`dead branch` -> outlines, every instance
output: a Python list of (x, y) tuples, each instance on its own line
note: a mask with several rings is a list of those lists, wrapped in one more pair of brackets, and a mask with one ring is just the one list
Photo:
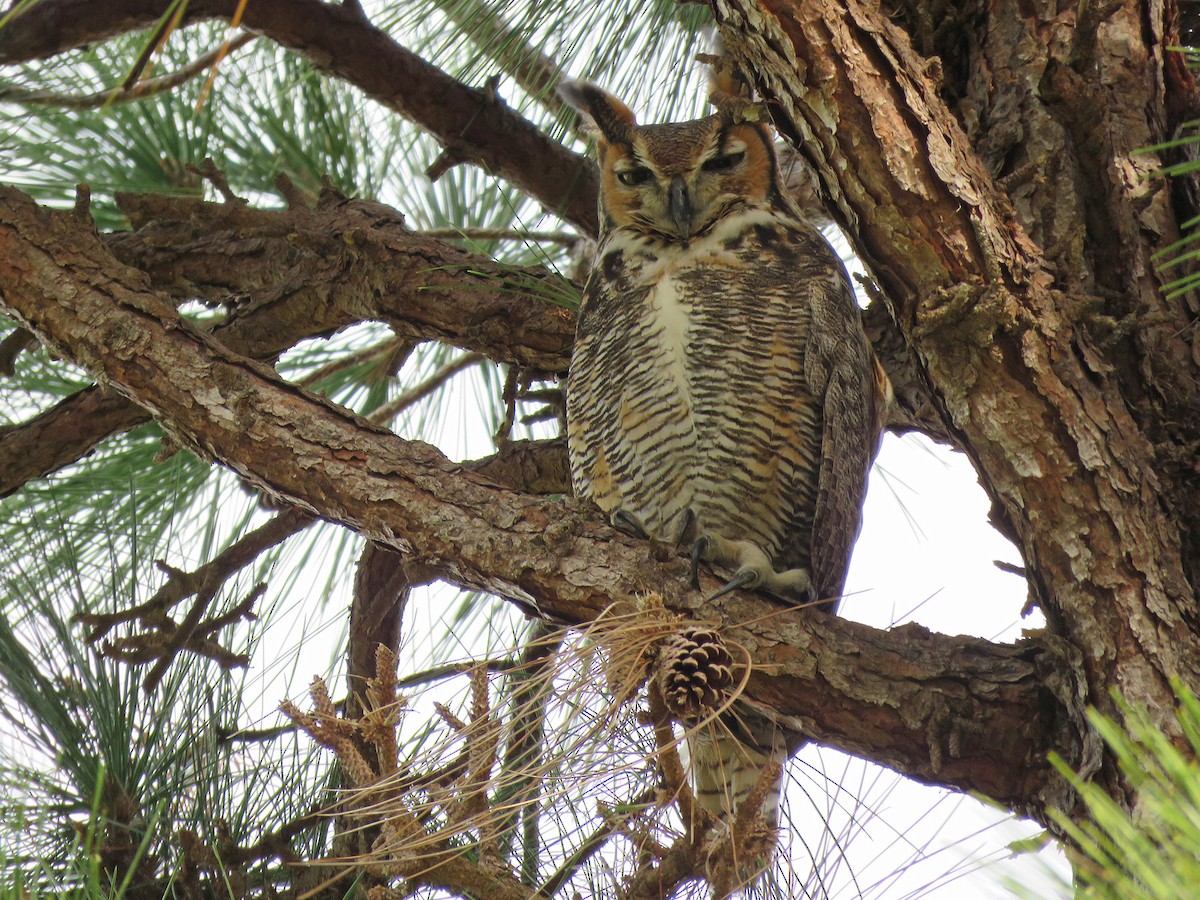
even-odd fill
[[(143, 681), (146, 692), (154, 689), (177, 654), (185, 648), (213, 659), (226, 668), (247, 663), (246, 657), (223, 648), (212, 639), (212, 635), (237, 621), (253, 617), (252, 605), (266, 587), (260, 585), (228, 612), (208, 618), (204, 617), (221, 586), (231, 577), (268, 550), (312, 524), (315, 518), (295, 510), (288, 510), (236, 541), (207, 563), (191, 572), (182, 571), (159, 561), (158, 566), (169, 578), (150, 599), (139, 605), (112, 613), (85, 613), (76, 618), (91, 628), (88, 638), (93, 643), (103, 639), (115, 626), (137, 622), (146, 630), (103, 643), (102, 653), (131, 662), (155, 662)], [(196, 600), (183, 620), (178, 623), (168, 615), (168, 611), (190, 595)]]
[[(409, 796), (410, 791), (433, 780), (431, 776), (396, 778), (408, 771), (398, 760), (395, 730), (403, 700), (398, 694), (394, 654), (381, 647), (374, 677), (367, 681), (365, 710), (360, 720), (338, 719), (323, 680), (316, 678), (311, 685), (312, 713), (303, 713), (289, 701), (281, 705), (283, 712), (320, 744), (332, 750), (358, 790), (349, 797), (346, 815), (370, 823), (378, 833), (369, 856), (354, 861), (377, 879), (403, 878), (407, 882), (446, 889), (457, 895), (502, 900), (527, 900), (547, 896), (520, 883), (500, 862), (490, 847), (488, 822), (493, 818), (485, 791), (495, 757), (497, 730), (486, 697), (486, 678), (478, 668), (471, 676), (472, 703), (468, 722), (462, 722), (446, 709), (442, 717), (464, 741), (457, 760), (436, 779), (446, 785), (433, 803), (444, 807), (448, 815), (432, 817), (419, 813), (420, 801)], [(453, 841), (468, 828), (476, 829), (479, 857), (473, 860), (466, 847)], [(364, 743), (379, 765), (372, 768), (360, 750)], [(378, 880), (373, 886), (385, 887), (386, 881)]]

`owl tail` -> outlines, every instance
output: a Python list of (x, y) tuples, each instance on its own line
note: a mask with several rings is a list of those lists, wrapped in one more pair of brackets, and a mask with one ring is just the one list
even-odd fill
[[(773, 723), (743, 709), (735, 709), (718, 720), (695, 730), (686, 737), (689, 777), (699, 805), (725, 821), (735, 830), (731, 837), (740, 882), (752, 882), (770, 866), (776, 841), (772, 839), (763, 850), (761, 835), (737, 835), (737, 818), (744, 803), (761, 798), (761, 816), (772, 833), (778, 826), (786, 763), (789, 757), (788, 735)], [(774, 764), (779, 772), (766, 787), (766, 791), (756, 790), (765, 770)]]

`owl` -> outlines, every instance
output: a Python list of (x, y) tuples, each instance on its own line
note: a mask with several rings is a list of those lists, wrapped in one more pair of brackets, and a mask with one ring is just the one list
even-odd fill
[[(793, 603), (817, 601), (834, 611), (843, 588), (871, 464), (879, 444), (890, 388), (862, 329), (859, 310), (841, 259), (784, 192), (763, 107), (736, 98), (715, 96), (716, 114), (683, 123), (639, 125), (627, 105), (592, 84), (569, 81), (559, 92), (587, 121), (594, 132), (601, 176), (601, 232), (582, 300), (566, 395), (569, 460), (575, 492), (596, 502), (618, 528), (639, 536), (691, 546), (693, 568), (702, 561), (734, 572), (719, 594), (739, 587), (764, 590)], [(718, 815), (730, 815), (751, 790), (768, 762), (782, 762), (802, 742), (745, 705), (722, 717), (721, 727), (689, 738), (687, 754), (698, 802)], [(763, 806), (768, 822), (776, 821), (780, 784)]]

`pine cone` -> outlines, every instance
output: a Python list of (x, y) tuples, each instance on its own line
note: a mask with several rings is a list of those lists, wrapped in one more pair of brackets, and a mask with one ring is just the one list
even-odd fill
[(708, 629), (694, 628), (666, 639), (660, 649), (657, 676), (659, 686), (671, 714), (681, 721), (693, 721), (710, 713), (724, 703), (727, 693), (733, 682), (732, 659), (719, 633)]

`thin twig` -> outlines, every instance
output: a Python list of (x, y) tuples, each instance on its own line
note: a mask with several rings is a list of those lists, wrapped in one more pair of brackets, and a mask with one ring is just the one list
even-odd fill
[(190, 163), (185, 166), (187, 171), (209, 181), (228, 204), (233, 204), (237, 206), (246, 206), (248, 201), (236, 195), (230, 186), (224, 172), (216, 166), (215, 162), (207, 156), (199, 166)]
[(691, 836), (682, 836), (675, 841), (667, 853), (658, 863), (645, 865), (630, 880), (626, 889), (616, 895), (621, 900), (659, 900), (673, 895), (675, 887), (684, 881), (704, 878), (703, 863), (700, 852), (700, 844)]
[[(651, 678), (646, 685), (651, 723), (653, 727), (658, 751), (659, 765), (669, 792), (675, 799), (689, 832), (704, 833), (712, 815), (695, 803), (691, 789), (687, 781), (677, 747), (678, 743), (671, 728), (671, 718), (667, 705), (656, 680)], [(701, 827), (696, 828), (697, 817), (702, 818)]]
[(469, 367), (486, 361), (486, 357), (478, 353), (467, 353), (443, 365), (433, 373), (422, 383), (398, 395), (372, 412), (370, 418), (377, 422), (385, 422), (391, 420), (398, 414), (431, 394), (445, 384), (450, 378)]
[(624, 831), (630, 819), (657, 805), (658, 788), (650, 788), (625, 805), (621, 812), (610, 811), (604, 816), (602, 824), (586, 838), (576, 851), (548, 878), (540, 889), (541, 893), (551, 897), (612, 837)]
[(543, 675), (566, 636), (562, 629), (543, 620), (536, 620), (522, 652), (521, 665), (509, 674), (514, 685), (509, 703), (510, 710), (509, 739), (498, 782), (506, 786), (497, 792), (494, 804), (502, 813), (497, 828), (501, 836), (505, 860), (509, 856), (517, 817), (522, 819), (522, 840), (521, 881), (533, 885), (539, 860), (538, 837), (540, 779), (536, 773), (540, 772), (545, 734), (545, 717), (553, 686)]
[(1027, 578), (1027, 571), (1025, 567), (1007, 562), (1002, 560), (993, 560), (993, 564), (1000, 570), (1023, 578)]
[(85, 94), (63, 94), (50, 91), (37, 91), (14, 87), (0, 88), (0, 99), (7, 101), (33, 105), (40, 105), (74, 109), (95, 108), (139, 100), (166, 92), (186, 82), (216, 63), (226, 54), (240, 48), (255, 39), (257, 35), (246, 33), (204, 54), (184, 67), (172, 73), (139, 81), (129, 86), (122, 86)]
[(305, 375), (297, 381), (300, 386), (309, 387), (356, 366), (363, 365), (383, 357), (389, 357), (406, 341), (396, 337), (390, 337), (384, 340), (361, 349), (350, 352)]

